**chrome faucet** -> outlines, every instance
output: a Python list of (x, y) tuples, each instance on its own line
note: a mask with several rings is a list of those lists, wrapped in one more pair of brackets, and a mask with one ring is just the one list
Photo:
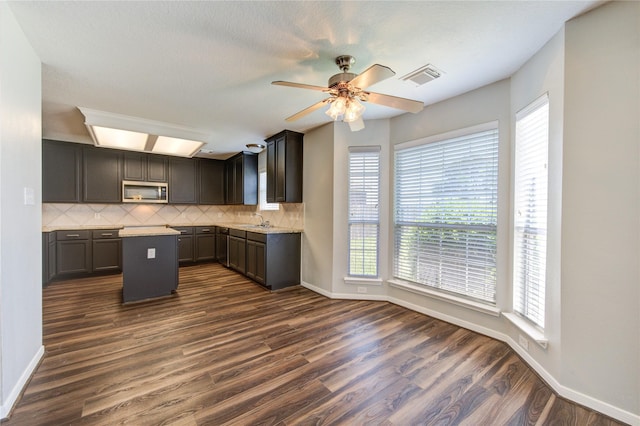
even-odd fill
[(259, 226), (262, 227), (268, 228), (270, 225), (269, 221), (265, 221), (262, 215), (258, 213), (254, 213), (254, 215), (260, 217), (261, 222)]

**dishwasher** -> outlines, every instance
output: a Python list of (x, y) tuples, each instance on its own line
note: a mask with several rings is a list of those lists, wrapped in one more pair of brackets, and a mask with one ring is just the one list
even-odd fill
[(219, 263), (229, 268), (229, 255), (228, 251), (229, 241), (229, 228), (225, 227), (219, 227), (218, 225), (216, 232), (216, 256)]

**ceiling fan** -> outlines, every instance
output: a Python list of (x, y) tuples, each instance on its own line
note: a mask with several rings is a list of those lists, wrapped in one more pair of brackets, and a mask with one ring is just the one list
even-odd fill
[(334, 75), (329, 79), (327, 87), (318, 86), (282, 81), (273, 81), (272, 84), (314, 90), (327, 93), (331, 96), (316, 103), (285, 119), (287, 121), (294, 121), (328, 104), (331, 106), (326, 112), (334, 121), (341, 119), (349, 124), (352, 131), (358, 131), (365, 127), (361, 117), (365, 107), (359, 102), (369, 102), (414, 113), (421, 111), (424, 106), (424, 102), (377, 93), (365, 91), (367, 87), (393, 76), (395, 72), (386, 66), (374, 64), (360, 74), (348, 72), (355, 62), (355, 58), (348, 55), (341, 55), (336, 58), (335, 62), (342, 72)]

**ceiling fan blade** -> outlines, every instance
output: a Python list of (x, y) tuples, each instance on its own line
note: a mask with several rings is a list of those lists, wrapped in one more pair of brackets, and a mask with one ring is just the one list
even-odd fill
[(399, 97), (371, 92), (367, 92), (367, 102), (369, 102), (402, 110), (414, 113), (420, 112), (424, 107), (424, 103), (420, 101), (413, 100)]
[(329, 90), (329, 88), (321, 86), (310, 85), (291, 82), (283, 81), (274, 81), (270, 84), (274, 85), (278, 85), (291, 87), (298, 88), (308, 89), (326, 92), (330, 91)]
[(284, 120), (286, 121), (294, 121), (322, 107), (328, 103), (333, 98), (327, 98), (308, 107), (289, 117)]
[(389, 68), (385, 66), (377, 64), (374, 64), (367, 69), (363, 72), (351, 80), (349, 83), (358, 88), (364, 89), (376, 83), (391, 77), (395, 75), (395, 72)]

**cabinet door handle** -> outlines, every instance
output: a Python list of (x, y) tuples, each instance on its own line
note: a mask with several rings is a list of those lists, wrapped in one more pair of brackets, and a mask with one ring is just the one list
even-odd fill
[(68, 238), (75, 237), (80, 237), (80, 235), (78, 234), (66, 234), (66, 237), (70, 237)]
[(210, 229), (206, 228), (207, 229), (202, 229), (202, 233), (203, 232), (207, 233), (210, 232)]
[(187, 231), (181, 230), (180, 233), (183, 234), (187, 234)]
[(101, 236), (105, 237), (109, 236), (113, 236), (113, 233), (101, 233)]

